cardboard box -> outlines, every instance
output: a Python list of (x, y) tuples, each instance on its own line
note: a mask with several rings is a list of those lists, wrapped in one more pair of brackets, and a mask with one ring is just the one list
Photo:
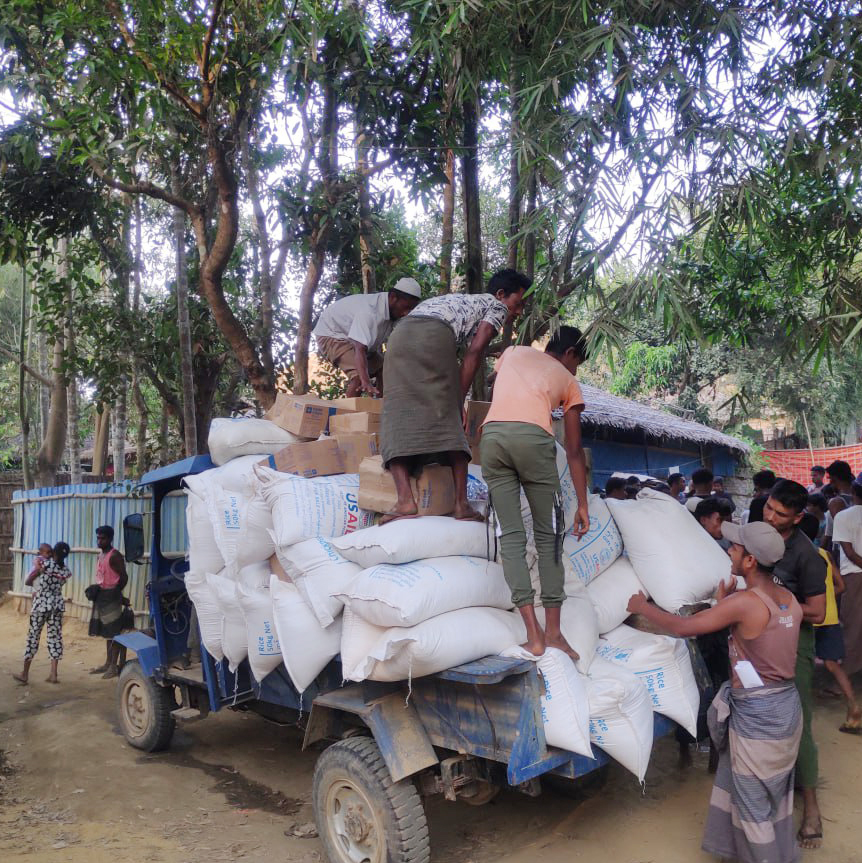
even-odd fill
[(290, 394), (278, 393), (274, 404), (263, 417), (299, 437), (315, 440), (327, 429), (330, 417), (336, 414), (338, 409), (332, 402), (323, 400), (311, 395), (298, 396)]
[[(447, 466), (430, 465), (425, 467), (419, 477), (411, 480), (414, 497), (418, 503), (419, 515), (449, 515), (455, 508), (455, 491), (451, 468)], [(393, 479), (390, 473), (384, 470), (381, 456), (374, 456), (363, 459), (359, 467), (360, 488), (358, 501), (360, 508), (382, 513), (391, 511), (397, 503), (397, 496)]]
[(361, 397), (333, 399), (332, 404), (336, 407), (339, 414), (343, 412), (349, 412), (382, 413), (383, 407), (383, 398)]
[(467, 404), (466, 412), (467, 418), (466, 432), (468, 441), (472, 447), (478, 444), (481, 437), (481, 426), (487, 415), (492, 403), (470, 400)]
[(379, 436), (374, 433), (358, 433), (354, 434), (340, 434), (335, 437), (344, 463), (346, 473), (358, 473), (361, 461), (368, 456), (373, 456), (379, 454)]
[(338, 444), (334, 439), (324, 439), (315, 441), (291, 444), (260, 463), (275, 470), (308, 478), (345, 473), (345, 462)]
[(366, 434), (379, 433), (381, 426), (381, 414), (377, 413), (351, 413), (339, 414), (331, 418), (329, 427), (331, 435), (335, 436), (347, 434)]

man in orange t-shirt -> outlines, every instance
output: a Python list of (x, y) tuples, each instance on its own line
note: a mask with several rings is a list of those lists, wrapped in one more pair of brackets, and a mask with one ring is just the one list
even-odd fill
[[(480, 446), (483, 474), (501, 530), (501, 551), (505, 576), (511, 589), (513, 604), (519, 609), (527, 629), (526, 649), (535, 655), (544, 653), (546, 645), (560, 648), (577, 658), (560, 631), (561, 606), (565, 598), (561, 552), (563, 524), (559, 478), (556, 465), (556, 444), (551, 425), (551, 411), (560, 408), (564, 411), (565, 444), (567, 457), (578, 501), (574, 532), (579, 539), (589, 528), (586, 481), (586, 463), (581, 440), (580, 414), (585, 404), (575, 374), (586, 357), (584, 338), (578, 328), (563, 326), (543, 353), (530, 347), (510, 347), (497, 361), (492, 403), (484, 423)], [(533, 605), (535, 596), (526, 562), (526, 533), (521, 513), (520, 494), (522, 487), (530, 505), (541, 586), (541, 598), (545, 611), (545, 632), (539, 625)]]

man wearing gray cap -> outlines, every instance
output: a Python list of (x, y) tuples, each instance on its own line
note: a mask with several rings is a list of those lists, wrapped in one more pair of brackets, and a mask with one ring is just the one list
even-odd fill
[(378, 378), (383, 367), (382, 346), (387, 340), (396, 321), (408, 314), (421, 301), (421, 287), (415, 279), (405, 277), (398, 280), (390, 291), (370, 294), (356, 294), (345, 297), (329, 305), (321, 314), (313, 333), (316, 339), (319, 356), (344, 372), (348, 379), (346, 397), (355, 397), (363, 393), (379, 397), (383, 382), (373, 383), (371, 378)]
[(706, 851), (731, 860), (791, 861), (799, 858), (793, 823), (794, 768), (802, 732), (802, 707), (794, 681), (798, 638), (804, 612), (793, 594), (773, 579), (772, 570), (785, 554), (785, 542), (775, 528), (762, 521), (741, 526), (724, 522), (722, 535), (731, 542), (730, 555), (733, 575), (744, 577), (746, 589), (737, 591), (735, 580), (719, 586), (715, 607), (690, 617), (679, 617), (656, 608), (641, 592), (630, 598), (628, 610), (642, 615), (674, 635), (690, 637), (730, 627), (729, 650), (732, 679), (724, 684), (714, 700), (708, 716), (711, 738), (720, 755), (701, 847)]

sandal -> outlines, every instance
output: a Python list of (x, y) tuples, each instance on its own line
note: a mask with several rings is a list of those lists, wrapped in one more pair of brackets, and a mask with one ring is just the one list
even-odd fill
[(862, 724), (853, 724), (845, 722), (840, 726), (838, 730), (843, 733), (857, 735), (862, 735)]
[(810, 832), (804, 832), (801, 827), (796, 835), (797, 841), (802, 848), (811, 850), (820, 848), (822, 843), (822, 830)]

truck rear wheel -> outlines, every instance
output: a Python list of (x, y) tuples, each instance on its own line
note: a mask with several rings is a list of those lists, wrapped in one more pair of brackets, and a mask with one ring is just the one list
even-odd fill
[(125, 664), (120, 674), (118, 684), (118, 715), (121, 728), (128, 743), (134, 747), (149, 752), (161, 750), (168, 746), (175, 728), (175, 721), (170, 712), (176, 707), (171, 689), (160, 686), (145, 675), (137, 659)]
[(367, 737), (353, 737), (333, 744), (322, 753), (316, 764), (313, 780), (313, 807), (318, 830), (330, 863), (427, 863), (430, 857), (430, 846), (426, 816), (418, 793), (410, 779), (393, 782), (375, 741)]

